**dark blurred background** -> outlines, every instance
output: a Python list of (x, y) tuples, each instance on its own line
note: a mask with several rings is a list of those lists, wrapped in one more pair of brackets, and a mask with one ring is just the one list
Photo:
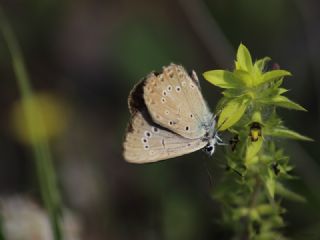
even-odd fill
[[(129, 116), (127, 105), (127, 96), (133, 85), (152, 70), (158, 70), (172, 62), (182, 64), (189, 70), (194, 69), (200, 77), (203, 71), (220, 68), (233, 69), (235, 50), (241, 42), (247, 46), (255, 59), (269, 56), (283, 68), (292, 72), (293, 76), (286, 79), (284, 86), (292, 91), (286, 95), (306, 108), (308, 112), (281, 110), (280, 113), (288, 127), (315, 139), (313, 143), (287, 142), (286, 150), (295, 166), (294, 173), (300, 177), (285, 184), (308, 199), (307, 203), (282, 202), (287, 211), (284, 216), (287, 226), (283, 231), (285, 235), (294, 239), (320, 239), (320, 189), (319, 129), (320, 111), (320, 2), (316, 0), (271, 0), (267, 1), (245, 0), (177, 0), (173, 1), (165, 0), (55, 0), (1, 0), (0, 3), (14, 30), (22, 49), (27, 67), (37, 98), (43, 105), (47, 122), (48, 136), (54, 158), (64, 205), (76, 215), (81, 226), (82, 239), (175, 239), (228, 239), (229, 234), (225, 228), (219, 224), (221, 206), (210, 197), (223, 170), (220, 166), (223, 162), (223, 149), (219, 149), (211, 160), (201, 152), (154, 164), (136, 165), (126, 163), (122, 156), (122, 143)], [(21, 98), (12, 68), (11, 56), (1, 35), (0, 42), (0, 133), (0, 195), (8, 197), (15, 195), (31, 197), (39, 203), (39, 192), (30, 148), (20, 116), (19, 99)], [(220, 96), (220, 90), (201, 79), (203, 94), (213, 111)]]

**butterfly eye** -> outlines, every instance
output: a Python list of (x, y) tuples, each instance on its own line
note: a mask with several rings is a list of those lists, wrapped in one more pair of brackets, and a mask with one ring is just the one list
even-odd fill
[(189, 130), (189, 126), (186, 126), (185, 129), (187, 132)]
[(164, 90), (162, 94), (164, 96), (168, 95), (167, 94), (166, 90)]
[(162, 104), (163, 103), (167, 102), (166, 101), (166, 100), (163, 96), (161, 99)]
[(210, 153), (213, 149), (213, 147), (211, 146), (209, 146), (205, 148), (206, 151)]
[(176, 91), (179, 92), (180, 92), (181, 89), (180, 86), (176, 86)]
[(168, 85), (167, 88), (168, 91), (172, 91), (172, 86), (170, 85)]

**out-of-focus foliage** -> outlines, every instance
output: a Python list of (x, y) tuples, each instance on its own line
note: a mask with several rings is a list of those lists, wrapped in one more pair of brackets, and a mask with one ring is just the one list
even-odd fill
[[(0, 211), (2, 218), (2, 227), (3, 231), (4, 239), (16, 239), (33, 240), (37, 239), (48, 240), (53, 240), (53, 236), (49, 218), (47, 212), (40, 207), (33, 201), (30, 199), (16, 196), (9, 198), (4, 198), (0, 199)], [(81, 235), (81, 230), (80, 223), (79, 219), (69, 211), (65, 210), (63, 214), (64, 215), (63, 226), (62, 226), (65, 238), (64, 239), (68, 240), (79, 239)]]
[[(30, 104), (35, 106), (31, 108), (38, 113), (30, 113), (34, 115), (40, 113), (41, 119), (45, 125), (45, 131), (41, 131), (41, 128), (35, 128), (35, 135), (36, 141), (50, 140), (61, 135), (64, 131), (66, 127), (69, 112), (68, 112), (64, 103), (61, 103), (61, 100), (51, 94), (47, 93), (39, 93), (32, 96), (32, 98), (26, 100), (24, 99), (16, 102), (13, 107), (11, 119), (13, 132), (17, 138), (19, 140), (27, 144), (31, 144), (31, 137), (29, 134), (28, 127), (27, 127), (25, 114), (23, 106), (25, 104)], [(22, 101), (29, 101), (26, 103), (22, 103)]]
[[(230, 231), (218, 223), (221, 216), (221, 205), (208, 196), (211, 191), (216, 189), (223, 173), (219, 167), (225, 164), (224, 147), (218, 147), (212, 159), (200, 152), (191, 154), (174, 160), (139, 167), (125, 163), (122, 157), (122, 140), (129, 117), (127, 105), (128, 93), (135, 83), (152, 71), (174, 62), (198, 73), (203, 94), (212, 110), (221, 96), (218, 88), (200, 78), (201, 72), (210, 69), (227, 69), (232, 73), (233, 52), (242, 41), (254, 53), (253, 62), (267, 55), (281, 63), (281, 69), (288, 69), (293, 74), (283, 83), (282, 87), (293, 91), (280, 94), (301, 104), (309, 111), (302, 113), (279, 108), (279, 114), (285, 121), (280, 124), (275, 121), (269, 124), (262, 113), (261, 119), (265, 124), (262, 134), (276, 140), (276, 146), (283, 145), (284, 139), (273, 136), (273, 127), (267, 130), (266, 126), (283, 126), (277, 132), (296, 139), (297, 134), (287, 131), (293, 129), (313, 138), (316, 142), (286, 142), (286, 153), (276, 153), (278, 158), (289, 156), (293, 167), (291, 174), (299, 177), (282, 183), (283, 187), (306, 198), (306, 203), (288, 201), (288, 192), (283, 192), (282, 206), (287, 209), (296, 209), (283, 214), (286, 226), (283, 230), (285, 236), (295, 239), (319, 239), (320, 207), (319, 127), (320, 31), (320, 3), (316, 0), (297, 1), (273, 0), (263, 2), (254, 0), (195, 1), (141, 0), (94, 1), (90, 0), (47, 1), (43, 0), (7, 0), (0, 3), (9, 20), (21, 46), (27, 71), (35, 93), (49, 93), (68, 118), (65, 126), (53, 126), (58, 130), (49, 141), (64, 205), (83, 217), (83, 237), (88, 240), (107, 239), (163, 239), (170, 236), (178, 239), (231, 239)], [(11, 57), (4, 42), (0, 36), (0, 153), (0, 195), (26, 194), (40, 201), (40, 196), (32, 154), (28, 145), (21, 142), (11, 131), (14, 124), (12, 120), (15, 103), (22, 103), (13, 72)], [(230, 161), (230, 167), (242, 173), (244, 169), (241, 164)], [(275, 185), (275, 192), (280, 194), (281, 187)], [(64, 122), (64, 116), (55, 123)], [(232, 170), (231, 175), (239, 175)]]

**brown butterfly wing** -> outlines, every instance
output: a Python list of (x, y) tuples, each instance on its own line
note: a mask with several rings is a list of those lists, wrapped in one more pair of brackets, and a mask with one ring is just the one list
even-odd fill
[(199, 139), (188, 139), (178, 135), (155, 124), (148, 122), (141, 112), (136, 112), (128, 129), (124, 144), (124, 157), (128, 162), (137, 163), (147, 163), (172, 158), (196, 151), (204, 147), (207, 143)]
[(153, 121), (162, 126), (186, 138), (193, 139), (197, 139), (202, 137), (205, 135), (206, 131), (205, 125), (209, 124), (212, 117), (212, 115), (208, 109), (206, 103), (203, 98), (199, 87), (199, 83), (195, 74), (192, 78), (182, 66), (171, 64), (170, 66), (164, 67), (163, 72), (157, 75), (152, 73), (147, 78), (144, 85), (144, 100)]
[(181, 136), (163, 127), (156, 123), (154, 123), (149, 113), (143, 98), (143, 94), (145, 81), (142, 81), (134, 87), (129, 96), (128, 102), (130, 111), (133, 116), (130, 124), (129, 124), (124, 143), (124, 157), (128, 162), (137, 163), (147, 163), (172, 158), (193, 152), (204, 147), (207, 143), (199, 139), (189, 139)]

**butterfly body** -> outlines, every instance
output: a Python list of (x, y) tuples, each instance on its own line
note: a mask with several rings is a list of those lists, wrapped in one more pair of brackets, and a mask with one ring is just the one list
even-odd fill
[(163, 73), (152, 73), (134, 87), (129, 96), (129, 108), (132, 115), (132, 119), (129, 125), (124, 144), (124, 157), (128, 162), (139, 163), (153, 162), (183, 155), (201, 149), (212, 155), (219, 140), (215, 126), (216, 122), (215, 116), (210, 112), (205, 101), (202, 96), (198, 79), (194, 70), (190, 76), (182, 66), (172, 64), (163, 68)]

